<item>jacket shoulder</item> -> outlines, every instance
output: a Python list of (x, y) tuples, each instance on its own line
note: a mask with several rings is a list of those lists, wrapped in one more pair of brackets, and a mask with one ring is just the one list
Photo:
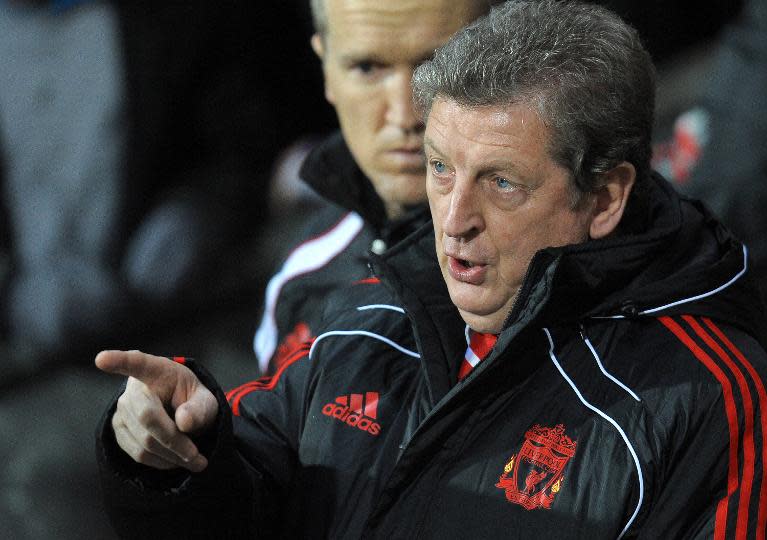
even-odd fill
[[(730, 429), (738, 429), (738, 422), (759, 422), (755, 416), (767, 415), (767, 395), (764, 390), (767, 379), (767, 354), (754, 337), (736, 328), (706, 317), (682, 315), (670, 317), (643, 318), (627, 321), (600, 323), (586, 330), (591, 345), (603, 368), (631, 391), (658, 441), (676, 441), (691, 437), (704, 426), (712, 432), (712, 445), (722, 433), (726, 437)], [(657, 447), (670, 447), (665, 442)]]
[(713, 451), (721, 450), (734, 432), (743, 435), (745, 426), (760, 426), (763, 418), (767, 421), (767, 395), (764, 390), (767, 379), (767, 354), (754, 337), (739, 329), (707, 317), (682, 315), (669, 317), (648, 318), (608, 325), (609, 329), (594, 336), (595, 350), (602, 354), (605, 368), (635, 393), (656, 441), (655, 445), (667, 460), (673, 460), (674, 451), (686, 452), (686, 445), (695, 444)]
[(419, 357), (414, 340), (411, 325), (405, 308), (392, 292), (376, 276), (352, 282), (332, 292), (325, 304), (322, 327), (315, 340), (314, 348), (322, 358), (329, 359), (342, 356), (341, 351), (349, 347), (357, 351), (356, 357), (362, 356), (359, 351), (364, 351), (367, 358), (374, 345), (411, 357)]
[(649, 487), (653, 502), (647, 505), (645, 525), (650, 537), (674, 537), (684, 521), (679, 516), (695, 516), (708, 520), (722, 530), (732, 527), (711, 511), (712, 505), (729, 502), (733, 516), (753, 512), (764, 504), (764, 490), (757, 496), (749, 497), (750, 487), (764, 483), (762, 462), (767, 444), (767, 394), (764, 389), (767, 378), (767, 354), (755, 338), (742, 330), (707, 317), (682, 315), (662, 318), (645, 322), (644, 342), (635, 338), (636, 365), (633, 375), (627, 373), (627, 380), (636, 390), (646, 414), (642, 424), (649, 429), (639, 438), (647, 442), (646, 448), (654, 448)]

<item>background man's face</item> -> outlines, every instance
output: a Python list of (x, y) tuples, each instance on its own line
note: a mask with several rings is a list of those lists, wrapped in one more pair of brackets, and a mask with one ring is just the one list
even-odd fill
[(413, 108), (410, 82), (415, 67), (426, 59), (454, 33), (478, 14), (477, 2), (466, 0), (326, 0), (327, 33), (323, 42), (315, 35), (312, 46), (322, 56), (327, 100), (335, 106), (343, 134), (355, 159), (387, 205), (390, 217), (396, 216), (403, 206), (425, 201), (424, 164), (422, 150), (423, 125)]
[(512, 307), (533, 254), (542, 248), (582, 242), (588, 238), (593, 206), (590, 201), (572, 210), (570, 179), (567, 171), (552, 160), (547, 150), (548, 132), (537, 113), (527, 104), (493, 107), (466, 108), (448, 100), (437, 99), (429, 115), (425, 133), (425, 155), (427, 162), (427, 189), (435, 230), (437, 257), (452, 300), (470, 327), (481, 332), (499, 332)]

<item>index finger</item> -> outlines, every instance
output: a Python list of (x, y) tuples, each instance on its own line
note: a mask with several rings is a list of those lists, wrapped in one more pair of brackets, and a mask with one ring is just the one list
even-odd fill
[(153, 355), (134, 350), (135, 351), (103, 351), (98, 354), (95, 359), (96, 366), (103, 371), (135, 378), (146, 384), (151, 383), (167, 374), (167, 369), (173, 369), (172, 364), (168, 358)]

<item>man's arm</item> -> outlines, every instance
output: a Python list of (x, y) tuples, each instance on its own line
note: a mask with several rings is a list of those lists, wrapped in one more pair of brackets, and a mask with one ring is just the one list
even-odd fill
[[(767, 488), (765, 475), (767, 450), (767, 354), (754, 338), (732, 327), (704, 318), (702, 325), (690, 318), (690, 325), (705, 346), (689, 349), (701, 366), (701, 376), (670, 387), (662, 394), (663, 406), (653, 408), (654, 419), (665, 424), (654, 469), (655, 473), (648, 492), (647, 513), (638, 538), (680, 538), (700, 540), (707, 538), (764, 538), (767, 530)], [(667, 358), (673, 358), (674, 348), (668, 347)]]
[(175, 538), (200, 537), (252, 538), (273, 520), (262, 514), (266, 506), (259, 503), (274, 491), (274, 483), (270, 475), (242, 459), (235, 445), (230, 411), (223, 393), (210, 375), (192, 361), (183, 365), (168, 359), (137, 352), (106, 351), (97, 355), (96, 364), (101, 370), (129, 377), (125, 391), (107, 412), (97, 434), (97, 454), (106, 509), (117, 533), (124, 538)]

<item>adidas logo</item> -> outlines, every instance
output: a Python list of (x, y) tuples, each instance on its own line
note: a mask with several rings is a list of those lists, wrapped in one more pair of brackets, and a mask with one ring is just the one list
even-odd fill
[(371, 435), (376, 436), (380, 433), (381, 428), (380, 424), (374, 421), (377, 417), (377, 407), (379, 396), (378, 392), (367, 392), (364, 394), (352, 394), (337, 397), (334, 403), (329, 403), (323, 407), (322, 411), (324, 415), (334, 418), (344, 423), (349, 426), (354, 427), (366, 432)]

